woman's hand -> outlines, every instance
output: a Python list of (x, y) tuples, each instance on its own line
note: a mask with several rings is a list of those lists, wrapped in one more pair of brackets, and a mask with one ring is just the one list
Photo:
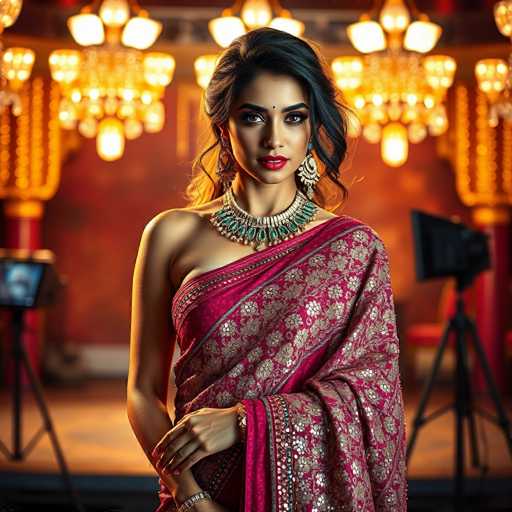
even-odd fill
[(229, 448), (239, 441), (239, 432), (237, 422), (237, 405), (229, 408), (203, 408), (186, 415), (177, 422), (175, 426), (166, 433), (152, 451), (153, 460), (157, 459), (156, 466), (159, 470), (168, 472), (177, 475), (182, 471), (191, 467), (200, 460), (208, 456)]

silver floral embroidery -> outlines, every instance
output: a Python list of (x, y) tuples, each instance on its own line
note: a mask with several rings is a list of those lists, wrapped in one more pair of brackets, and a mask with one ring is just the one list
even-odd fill
[(318, 287), (321, 283), (325, 282), (326, 275), (325, 274), (325, 270), (321, 269), (323, 270), (315, 270), (310, 272), (306, 275), (305, 280), (306, 284), (311, 287)]
[(259, 359), (261, 358), (263, 352), (261, 348), (259, 347), (255, 347), (255, 348), (251, 350), (247, 356), (247, 358), (250, 362), (254, 362)]
[(257, 367), (256, 372), (256, 377), (259, 379), (266, 379), (271, 373), (273, 368), (273, 364), (271, 360), (265, 360)]
[(220, 328), (220, 334), (225, 337), (227, 336), (231, 336), (235, 333), (236, 327), (236, 323), (232, 320), (228, 320), (222, 324)]
[(247, 321), (247, 322), (240, 327), (240, 332), (243, 336), (247, 337), (248, 336), (257, 335), (260, 331), (260, 325), (261, 321), (257, 318), (252, 318), (248, 320)]
[(342, 295), (342, 289), (338, 284), (331, 286), (328, 289), (328, 297), (331, 299), (339, 299)]
[(284, 365), (288, 366), (291, 365), (291, 359), (290, 359), (293, 352), (293, 349), (290, 343), (285, 343), (281, 348), (278, 353), (276, 357), (277, 360)]
[(220, 406), (228, 406), (233, 401), (233, 397), (231, 393), (227, 391), (221, 391), (216, 395), (217, 403)]
[(258, 307), (256, 303), (252, 301), (248, 301), (244, 303), (241, 306), (240, 310), (242, 315), (254, 315), (258, 313)]
[(280, 287), (276, 284), (272, 284), (267, 286), (263, 289), (263, 294), (264, 298), (273, 298), (277, 296), (280, 290)]
[(244, 367), (242, 363), (239, 363), (233, 367), (228, 373), (228, 375), (232, 377), (236, 377), (240, 376), (243, 372), (244, 371)]
[(268, 345), (272, 346), (276, 346), (280, 344), (283, 338), (282, 333), (279, 331), (274, 331), (269, 334), (268, 339)]
[(285, 273), (285, 280), (288, 281), (297, 280), (301, 280), (303, 277), (303, 273), (301, 269), (295, 268), (291, 269)]
[(293, 313), (285, 318), (285, 324), (289, 329), (296, 328), (300, 327), (302, 323), (302, 320), (299, 314)]
[(318, 254), (309, 258), (308, 261), (309, 265), (313, 267), (323, 266), (325, 262), (325, 256), (320, 254)]
[(344, 240), (336, 240), (330, 244), (330, 248), (335, 252), (342, 252), (346, 250), (347, 248), (347, 242)]
[(282, 295), (285, 299), (290, 300), (296, 299), (300, 297), (303, 293), (304, 291), (304, 284), (300, 283), (296, 283), (294, 284), (290, 284), (282, 293)]
[(321, 308), (320, 304), (316, 301), (311, 301), (306, 304), (306, 310), (307, 314), (311, 316), (315, 316), (319, 314), (321, 310)]

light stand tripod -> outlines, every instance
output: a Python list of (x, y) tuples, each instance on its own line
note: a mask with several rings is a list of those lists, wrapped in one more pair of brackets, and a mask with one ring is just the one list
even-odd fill
[[(79, 512), (86, 512), (73, 486), (69, 471), (64, 456), (51, 420), (48, 408), (45, 402), (42, 387), (33, 369), (22, 341), (25, 310), (29, 307), (35, 307), (37, 302), (41, 305), (44, 301), (44, 295), (41, 291), (41, 281), (37, 285), (38, 289), (34, 296), (33, 304), (24, 306), (8, 306), (12, 316), (12, 352), (14, 380), (12, 391), (12, 421), (13, 451), (9, 450), (4, 443), (0, 440), (0, 451), (10, 460), (22, 461), (34, 447), (45, 431), (48, 432), (56, 456), (67, 493), (75, 510)], [(39, 429), (26, 446), (22, 449), (22, 388), (21, 384), (22, 366), (26, 370), (32, 390), (44, 422), (44, 426)], [(5, 306), (6, 296), (9, 292), (2, 282), (2, 305)], [(46, 271), (42, 273), (48, 275), (49, 266), (45, 265)], [(41, 262), (32, 264), (41, 265)], [(27, 265), (26, 260), (22, 264)]]
[[(426, 423), (454, 408), (456, 419), (456, 450), (454, 482), (454, 501), (456, 510), (463, 510), (464, 489), (465, 485), (464, 462), (464, 442), (463, 421), (467, 421), (470, 443), (472, 467), (481, 467), (476, 433), (474, 413), (477, 413), (498, 425), (505, 437), (509, 451), (512, 457), (512, 432), (485, 354), (474, 323), (466, 314), (464, 300), (462, 296), (463, 290), (469, 283), (458, 277), (456, 283), (457, 296), (455, 313), (449, 320), (442, 336), (429, 377), (423, 390), (419, 406), (414, 421), (414, 426), (407, 446), (407, 461), (409, 461), (419, 429)], [(455, 335), (456, 363), (455, 402), (443, 407), (425, 417), (424, 414), (434, 381), (439, 369), (444, 352), (451, 334)], [(476, 358), (481, 365), (487, 386), (494, 404), (497, 413), (497, 417), (475, 407), (471, 389), (466, 341), (472, 342)]]

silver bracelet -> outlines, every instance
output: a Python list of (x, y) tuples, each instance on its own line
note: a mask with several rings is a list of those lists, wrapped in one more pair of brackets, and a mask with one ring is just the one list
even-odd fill
[(184, 512), (188, 510), (194, 506), (194, 504), (201, 500), (206, 499), (212, 500), (210, 494), (206, 491), (201, 491), (188, 497), (180, 506), (176, 512)]

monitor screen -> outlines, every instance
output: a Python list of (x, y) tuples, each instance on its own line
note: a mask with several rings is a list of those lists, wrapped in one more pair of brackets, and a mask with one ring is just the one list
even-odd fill
[(4, 306), (33, 307), (35, 303), (42, 279), (44, 268), (44, 264), (39, 262), (2, 260), (0, 263), (0, 306)]

